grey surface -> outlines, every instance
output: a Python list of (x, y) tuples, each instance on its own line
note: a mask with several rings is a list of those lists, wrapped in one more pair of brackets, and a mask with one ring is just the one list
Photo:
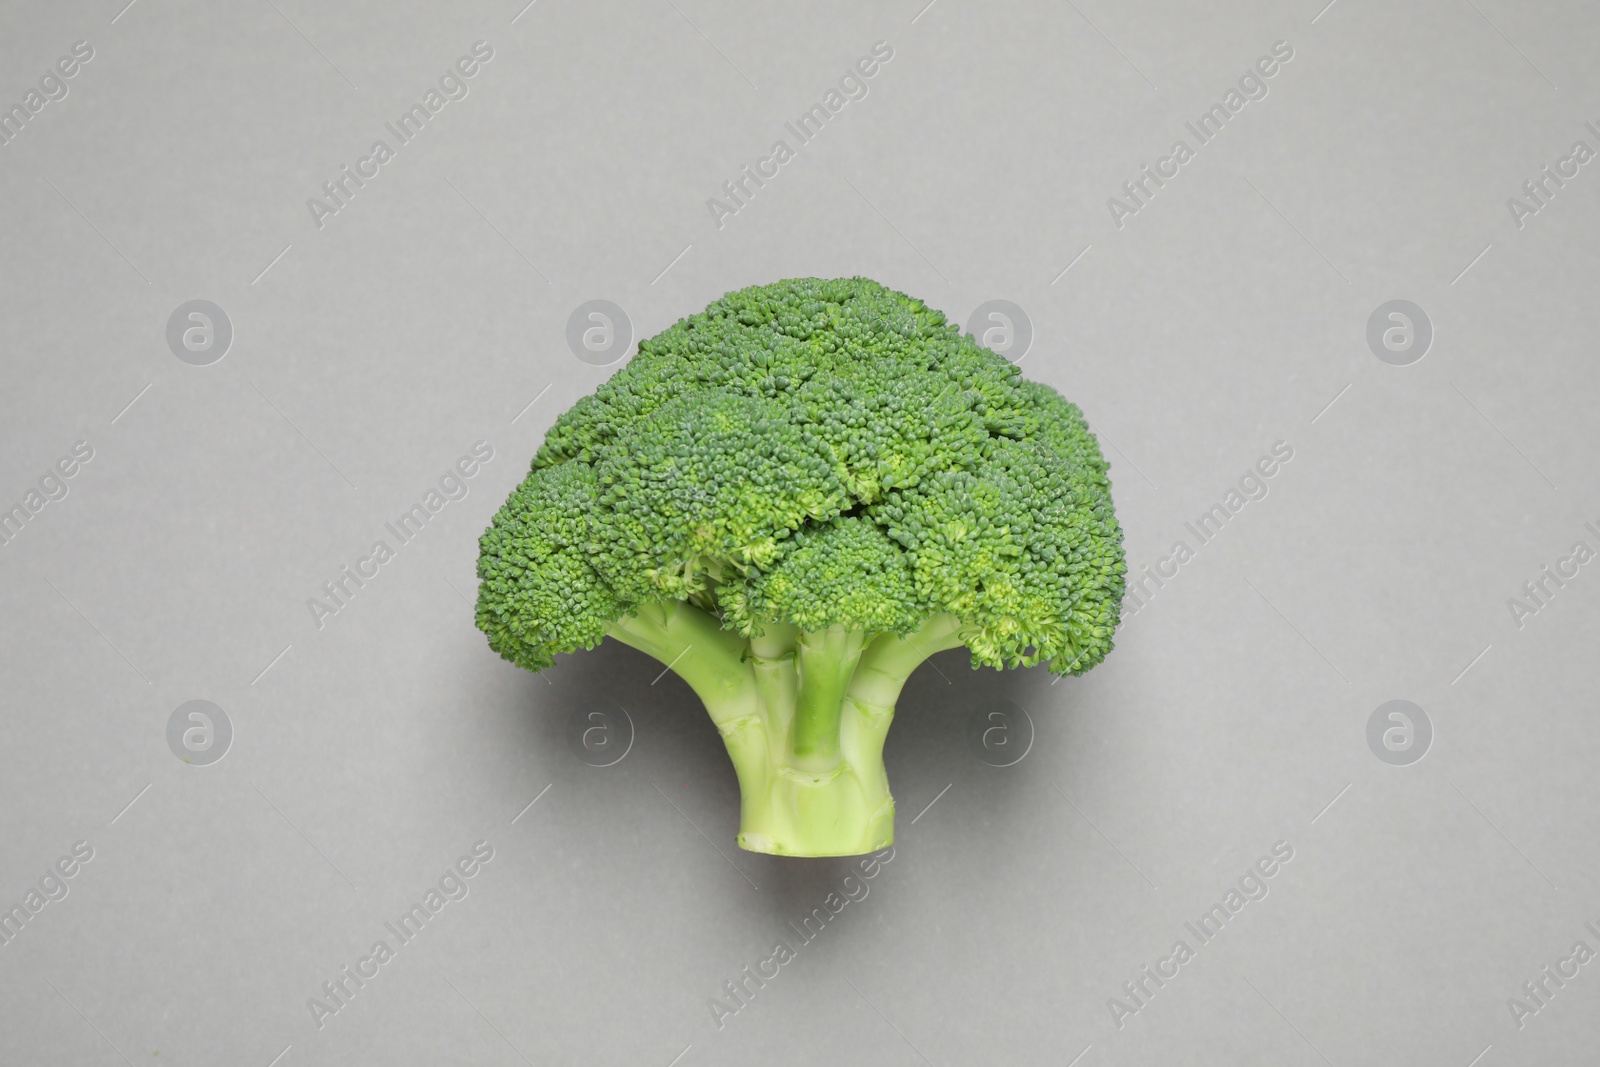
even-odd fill
[[(1505, 202), (1580, 139), (1600, 150), (1600, 20), (1591, 4), (1485, 0), (1245, 2), (744, 5), (681, 0), (347, 4), (112, 2), (0, 5), (0, 101), (15, 102), (79, 39), (95, 56), (0, 154), (4, 221), (0, 502), (18, 501), (80, 439), (94, 456), (0, 553), (1, 900), (14, 903), (80, 840), (94, 855), (0, 953), (0, 1061), (9, 1064), (1080, 1064), (1580, 1064), (1600, 1043), (1600, 963), (1589, 963), (1520, 1027), (1507, 1000), (1600, 928), (1595, 702), (1600, 563), (1589, 563), (1520, 627), (1507, 602), (1580, 539), (1600, 550), (1595, 408), (1600, 163), (1590, 163), (1521, 227)], [(1034, 330), (1022, 368), (1079, 401), (1106, 442), (1133, 569), (1154, 563), (1279, 440), (1294, 458), (1124, 626), (1111, 659), (1083, 679), (970, 671), (957, 651), (911, 679), (886, 754), (901, 813), (894, 859), (720, 1030), (707, 1003), (843, 882), (851, 861), (787, 861), (736, 850), (736, 783), (714, 729), (674, 675), (612, 643), (532, 677), (494, 658), (469, 620), (476, 538), (559, 412), (612, 373), (568, 352), (567, 317), (586, 300), (612, 300), (646, 338), (729, 289), (790, 276), (860, 273), (923, 297), (962, 323), (984, 300), (1014, 301)], [(855, 100), (720, 229), (705, 204), (880, 39), (895, 51)], [(305, 204), (480, 39), (495, 57), (321, 229)], [(306, 1003), (481, 840), (495, 853), (422, 933), (320, 1029)], [(1295, 57), (1121, 229), (1106, 202), (1281, 39)], [(481, 439), (495, 458), (320, 629), (306, 604)], [(1367, 347), (1368, 316), (1401, 298), (1425, 309), (1434, 337), (1422, 360), (1396, 367)], [(199, 366), (168, 349), (168, 316), (198, 298), (224, 308), (234, 333), (224, 358)], [(1368, 749), (1368, 718), (1388, 700), (1413, 701), (1433, 726), (1426, 757), (1400, 766)], [(233, 729), (224, 759), (186, 766), (169, 747), (168, 719), (189, 700), (213, 701)], [(1026, 708), (1036, 734), (1024, 760), (995, 768), (969, 747), (971, 722), (1000, 699)], [(1281, 840), (1294, 855), (1208, 945), (1185, 930)], [(591, 767), (571, 747), (589, 712), (622, 710), (636, 733), (620, 763)], [(1120, 1027), (1108, 1001), (1182, 938), (1195, 956)]]

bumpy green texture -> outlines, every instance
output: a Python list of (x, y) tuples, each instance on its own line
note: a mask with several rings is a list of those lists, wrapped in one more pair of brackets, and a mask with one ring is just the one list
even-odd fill
[(930, 654), (965, 645), (975, 667), (1048, 666), (1062, 675), (1088, 671), (1110, 651), (1124, 585), (1124, 559), (1104, 461), (1079, 409), (976, 342), (924, 303), (863, 278), (791, 280), (734, 292), (641, 344), (630, 363), (555, 421), (531, 467), (481, 539), (477, 623), (503, 658), (535, 672), (610, 635), (669, 664), (704, 700), (734, 759), (743, 794), (742, 847), (785, 854), (824, 855), (871, 851), (892, 841), (893, 807), (880, 761), (883, 737), (905, 678)]

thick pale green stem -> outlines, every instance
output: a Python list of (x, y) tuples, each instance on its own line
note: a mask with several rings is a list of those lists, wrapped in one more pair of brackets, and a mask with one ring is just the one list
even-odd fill
[(838, 765), (840, 757), (839, 745), (843, 698), (860, 656), (866, 635), (835, 626), (823, 631), (800, 634), (796, 644), (800, 682), (796, 715), (791, 733), (790, 748), (797, 768), (826, 773)]
[(761, 698), (753, 665), (747, 659), (748, 644), (736, 634), (723, 629), (716, 617), (687, 602), (675, 601), (642, 606), (636, 613), (615, 621), (608, 630), (611, 636), (661, 661), (680, 676), (700, 697), (724, 741), (735, 766), (742, 794), (759, 789), (772, 772)]
[(867, 705), (893, 708), (906, 681), (917, 666), (934, 654), (963, 645), (961, 621), (952, 615), (939, 615), (930, 618), (916, 631), (903, 638), (893, 634), (881, 634), (864, 650), (848, 691), (850, 697)]
[(896, 702), (907, 677), (930, 655), (961, 644), (959, 620), (940, 615), (906, 638), (883, 634), (868, 642), (866, 634), (837, 627), (804, 633), (785, 623), (768, 623), (747, 642), (722, 628), (715, 617), (688, 603), (649, 605), (612, 625), (610, 634), (668, 664), (701, 696), (722, 736), (738, 773), (741, 791), (740, 847), (755, 851), (798, 856), (852, 855), (879, 850), (893, 842), (893, 803), (881, 754)]
[(754, 672), (746, 658), (748, 644), (736, 634), (723, 628), (715, 616), (687, 602), (673, 601), (642, 606), (636, 613), (615, 621), (608, 630), (613, 637), (664, 662), (688, 684), (705, 703), (714, 720), (721, 726), (726, 718), (749, 713), (756, 699)]
[(798, 632), (792, 625), (767, 621), (760, 634), (751, 637), (749, 655), (754, 670), (760, 702), (770, 767), (782, 767), (787, 755), (787, 743), (794, 719), (798, 700), (799, 676), (794, 645)]

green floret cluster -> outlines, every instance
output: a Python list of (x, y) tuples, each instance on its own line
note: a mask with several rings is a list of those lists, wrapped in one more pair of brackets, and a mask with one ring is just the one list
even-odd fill
[(1111, 649), (1123, 590), (1124, 558), (1104, 461), (1080, 411), (1048, 386), (1030, 381), (924, 303), (865, 279), (793, 279), (734, 292), (645, 342), (622, 370), (560, 417), (481, 543), (477, 621), (501, 656), (532, 671), (549, 667), (556, 653), (591, 647), (608, 634), (669, 663), (705, 700), (733, 754), (745, 793), (744, 847), (801, 855), (867, 849), (892, 829), (892, 801), (870, 765), (872, 736), (886, 724), (906, 675), (929, 654), (965, 645), (975, 666), (1034, 666), (1074, 675), (1098, 664)]
[(742, 585), (727, 599), (725, 611), (737, 629), (748, 633), (764, 619), (786, 620), (803, 631), (820, 631), (836, 626), (869, 634), (906, 634), (916, 629), (926, 616), (915, 590), (906, 553), (867, 517), (849, 514), (822, 525), (800, 529), (784, 543), (782, 555), (752, 581)]

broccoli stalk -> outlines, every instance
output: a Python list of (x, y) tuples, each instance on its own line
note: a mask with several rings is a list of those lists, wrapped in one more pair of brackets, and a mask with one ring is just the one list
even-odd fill
[(667, 664), (698, 694), (725, 742), (742, 788), (740, 846), (760, 852), (810, 856), (864, 853), (892, 843), (894, 806), (882, 760), (883, 745), (902, 687), (919, 664), (938, 651), (966, 646), (974, 666), (1010, 668), (1046, 663), (1061, 675), (1086, 672), (1110, 652), (1126, 572), (1105, 462), (1080, 411), (1049, 387), (1031, 381), (922, 303), (865, 279), (795, 280), (735, 292), (644, 343), (626, 367), (560, 417), (480, 543), (477, 623), (503, 658), (534, 672), (610, 636)]
[(962, 646), (960, 620), (947, 614), (930, 619), (910, 635), (870, 634), (838, 625), (807, 632), (787, 623), (763, 619), (760, 635), (744, 640), (724, 629), (716, 617), (687, 602), (657, 603), (612, 623), (607, 634), (669, 665), (699, 695), (724, 741), (735, 768), (741, 791), (740, 846), (750, 851), (801, 856), (846, 855), (875, 851), (893, 843), (894, 806), (883, 761), (883, 748), (900, 691), (915, 668), (934, 653)]

